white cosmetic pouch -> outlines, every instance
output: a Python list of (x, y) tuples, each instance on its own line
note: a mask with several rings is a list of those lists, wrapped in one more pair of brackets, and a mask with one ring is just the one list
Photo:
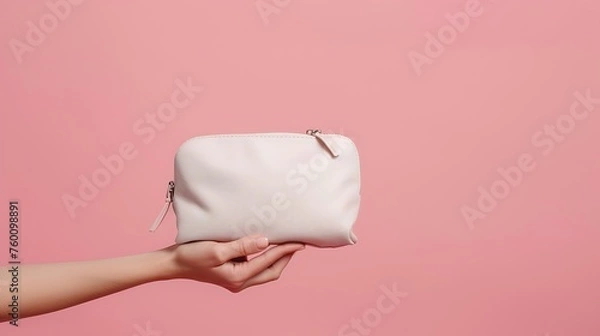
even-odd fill
[(272, 243), (300, 242), (319, 247), (339, 247), (356, 243), (358, 239), (352, 231), (359, 212), (361, 179), (358, 149), (350, 138), (336, 134), (324, 134), (318, 130), (310, 130), (305, 133), (265, 133), (199, 136), (188, 140), (182, 144), (175, 155), (174, 178), (169, 184), (165, 206), (150, 229), (154, 231), (161, 224), (172, 203), (176, 218), (177, 231), (176, 244), (194, 241), (229, 241), (253, 234), (263, 234)]

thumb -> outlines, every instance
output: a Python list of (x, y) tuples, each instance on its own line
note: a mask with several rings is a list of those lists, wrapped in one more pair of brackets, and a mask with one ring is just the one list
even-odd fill
[(231, 260), (236, 258), (245, 257), (262, 251), (269, 246), (269, 242), (266, 237), (258, 236), (249, 236), (230, 242), (224, 243), (222, 246), (222, 254), (227, 260)]

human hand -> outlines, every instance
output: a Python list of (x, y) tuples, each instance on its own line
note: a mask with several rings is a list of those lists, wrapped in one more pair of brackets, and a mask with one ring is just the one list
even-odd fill
[[(19, 272), (25, 274), (26, 286), (19, 289), (19, 308), (18, 319), (54, 312), (147, 283), (179, 278), (200, 281), (217, 285), (236, 293), (249, 287), (269, 282), (278, 279), (294, 253), (304, 248), (303, 244), (294, 243), (280, 245), (267, 249), (270, 243), (264, 238), (253, 236), (230, 242), (222, 243), (205, 241), (178, 245), (150, 252), (108, 259), (71, 262), (25, 265), (19, 265)], [(0, 291), (0, 322), (5, 322), (13, 318), (10, 302), (15, 298), (8, 291)], [(8, 267), (0, 267), (0, 274), (9, 274), (13, 271)], [(263, 251), (263, 253), (249, 260), (247, 257)]]
[[(173, 278), (189, 279), (218, 285), (232, 292), (237, 293), (249, 287), (267, 283), (278, 279), (295, 252), (304, 249), (304, 245), (299, 243), (291, 243), (278, 245), (268, 249), (269, 245), (267, 238), (256, 236), (250, 236), (235, 241), (222, 243), (205, 241), (172, 246), (174, 271)], [(247, 257), (265, 250), (265, 252), (249, 260)]]

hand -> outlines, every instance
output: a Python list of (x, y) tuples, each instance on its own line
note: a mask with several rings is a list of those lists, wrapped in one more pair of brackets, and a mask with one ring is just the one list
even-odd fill
[[(173, 246), (175, 272), (174, 278), (184, 278), (218, 285), (232, 292), (237, 293), (249, 287), (267, 283), (278, 279), (289, 262), (295, 252), (302, 250), (305, 246), (299, 243), (291, 243), (279, 245), (266, 250), (270, 246), (267, 238), (256, 236), (250, 236), (235, 241), (223, 243), (204, 241)], [(265, 252), (249, 260), (248, 257), (265, 250)]]
[[(24, 275), (25, 286), (19, 288), (19, 318), (24, 318), (54, 312), (147, 283), (178, 278), (184, 278), (214, 284), (225, 288), (232, 292), (238, 292), (249, 287), (269, 282), (278, 279), (294, 253), (304, 248), (303, 244), (282, 244), (267, 250), (269, 243), (265, 238), (253, 236), (226, 243), (208, 242), (197, 242), (174, 246), (150, 252), (108, 259), (29, 265), (19, 265), (19, 272)], [(10, 303), (14, 297), (10, 292), (0, 290), (0, 323), (12, 319)], [(11, 271), (9, 267), (0, 267), (0, 276), (9, 275)], [(246, 258), (261, 251), (266, 251), (250, 260)]]

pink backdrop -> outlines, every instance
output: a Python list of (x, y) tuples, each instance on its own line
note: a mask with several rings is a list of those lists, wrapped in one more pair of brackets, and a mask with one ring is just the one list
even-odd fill
[[(309, 249), (298, 254), (278, 282), (234, 295), (215, 287), (188, 282), (154, 283), (57, 313), (21, 321), (21, 327), (0, 326), (1, 335), (277, 335), (594, 336), (600, 334), (600, 255), (599, 168), (600, 90), (599, 3), (582, 0), (543, 2), (507, 0), (370, 1), (256, 0), (238, 2), (178, 1), (3, 1), (0, 6), (0, 94), (2, 158), (1, 201), (17, 197), (22, 203), (22, 261), (29, 263), (105, 258), (152, 250), (171, 244), (175, 231), (172, 213), (155, 235), (146, 231), (162, 205), (166, 182), (171, 178), (173, 153), (184, 139), (201, 134), (276, 131), (302, 132), (310, 127), (340, 132), (354, 139), (361, 151), (363, 184), (361, 213), (355, 227), (360, 242), (356, 246), (331, 250)], [(131, 156), (100, 190), (70, 213), (62, 200), (67, 195), (78, 197), (79, 177), (89, 178), (103, 167), (100, 158), (118, 154), (123, 145)], [(200, 89), (189, 89), (187, 103), (161, 121), (149, 119), (187, 81)], [(7, 261), (8, 228), (0, 229), (1, 259)]]

